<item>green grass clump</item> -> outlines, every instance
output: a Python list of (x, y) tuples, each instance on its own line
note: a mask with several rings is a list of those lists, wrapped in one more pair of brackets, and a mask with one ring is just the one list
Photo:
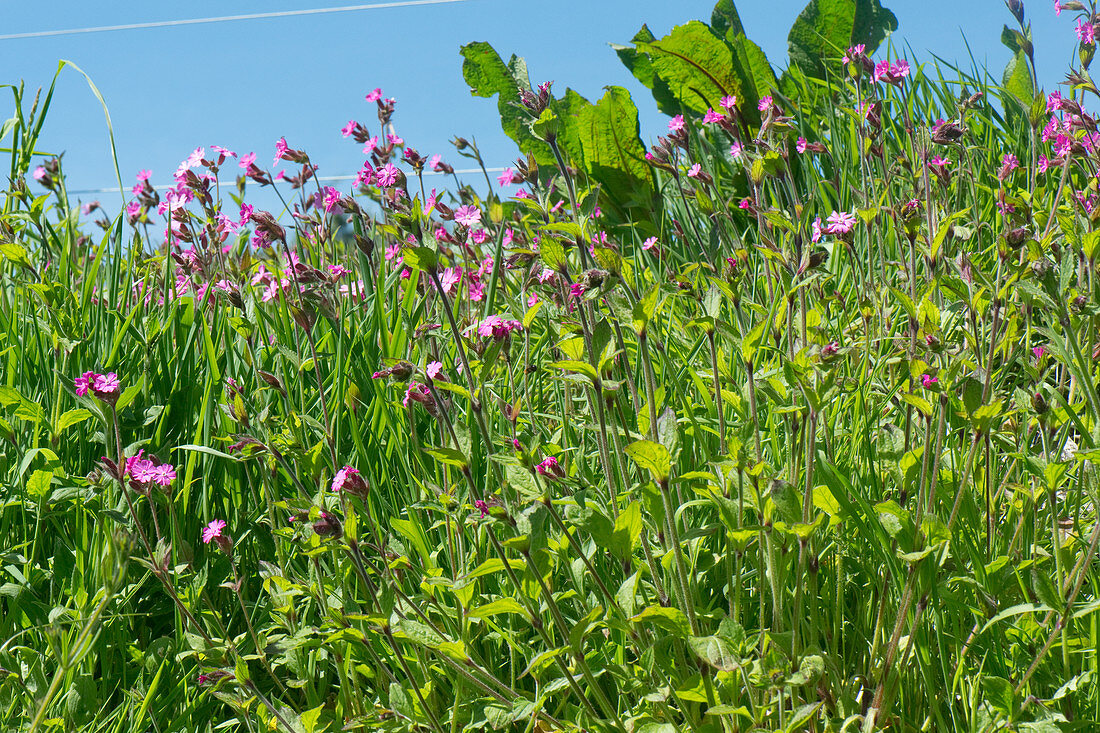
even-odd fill
[[(1100, 723), (1100, 589), (1097, 457), (1100, 442), (1097, 128), (1083, 101), (1098, 94), (1088, 75), (1088, 44), (1063, 99), (1038, 90), (1030, 50), (1022, 45), (1001, 86), (951, 67), (871, 61), (882, 33), (840, 29), (866, 47), (774, 73), (724, 1), (710, 22), (680, 26), (662, 40), (642, 33), (618, 53), (673, 117), (669, 133), (646, 151), (615, 88), (597, 103), (535, 87), (484, 43), (464, 47), (467, 78), (483, 96), (499, 94), (504, 123), (525, 154), (495, 188), (459, 182), (440, 195), (425, 174), (450, 168), (406, 145), (380, 142), (350, 193), (318, 185), (307, 152), (277, 144), (284, 178), (247, 161), (234, 187), (223, 178), (243, 157), (213, 148), (189, 156), (168, 193), (139, 180), (128, 208), (115, 214), (71, 208), (61, 162), (35, 150), (52, 92), (28, 109), (20, 86), (3, 137), (13, 153), (0, 222), (0, 552), (0, 720), (9, 730), (170, 731), (504, 730), (729, 731), (1094, 730)], [(377, 98), (379, 126), (348, 129), (359, 142), (392, 131), (393, 103)], [(250, 208), (247, 192), (273, 186), (285, 203), (281, 215)], [(729, 59), (701, 80), (669, 59)], [(791, 35), (803, 52), (836, 28), (810, 33), (805, 12)], [(457, 153), (482, 164), (475, 145), (456, 138)]]

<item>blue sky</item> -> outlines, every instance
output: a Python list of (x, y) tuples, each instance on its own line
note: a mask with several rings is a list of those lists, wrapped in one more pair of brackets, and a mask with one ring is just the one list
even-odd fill
[[(362, 96), (376, 86), (397, 100), (396, 128), (401, 136), (424, 155), (439, 153), (458, 167), (465, 166), (448, 141), (455, 135), (476, 139), (489, 166), (508, 166), (518, 152), (500, 130), (495, 101), (471, 96), (461, 76), (460, 45), (487, 39), (505, 58), (513, 52), (526, 58), (533, 83), (552, 79), (559, 94), (569, 85), (594, 101), (610, 83), (629, 88), (640, 110), (643, 138), (650, 141), (666, 127), (647, 91), (635, 82), (607, 43), (627, 43), (643, 22), (658, 36), (691, 18), (709, 19), (713, 0), (465, 0), (450, 4), (14, 40), (0, 40), (0, 84), (24, 80), (29, 89), (48, 85), (61, 57), (80, 65), (98, 86), (110, 108), (124, 185), (130, 186), (138, 169), (152, 168), (154, 184), (168, 183), (177, 164), (197, 146), (222, 145), (242, 153), (256, 150), (260, 164), (270, 163), (277, 137), (310, 153), (323, 175), (352, 175), (365, 159), (357, 144), (340, 136), (340, 128), (353, 117), (377, 127), (374, 109)], [(1012, 19), (1001, 0), (884, 0), (900, 21), (892, 42), (921, 62), (935, 55), (970, 65), (967, 47), (999, 77), (1010, 53), (999, 42), (1001, 27)], [(94, 3), (53, 0), (44, 4), (7, 2), (0, 6), (0, 29), (12, 33), (349, 5), (345, 0), (194, 1), (187, 3)], [(115, 186), (103, 111), (79, 74), (63, 71), (39, 147), (52, 153), (63, 152), (70, 190)], [(1072, 16), (1055, 17), (1051, 1), (1035, 0), (1025, 4), (1033, 26), (1041, 83), (1050, 91), (1064, 77), (1074, 41)], [(740, 0), (737, 4), (749, 37), (759, 43), (777, 69), (787, 65), (786, 34), (805, 0)], [(119, 193), (81, 194), (81, 200), (98, 199), (117, 212)], [(0, 114), (10, 116), (10, 95)]]

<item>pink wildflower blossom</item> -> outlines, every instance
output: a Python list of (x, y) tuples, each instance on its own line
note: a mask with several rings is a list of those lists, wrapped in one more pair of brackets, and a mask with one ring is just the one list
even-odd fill
[(208, 544), (213, 541), (222, 537), (222, 532), (226, 526), (226, 521), (219, 519), (215, 519), (208, 524), (202, 531), (202, 539), (204, 543)]
[(465, 205), (457, 208), (454, 213), (454, 218), (455, 222), (463, 226), (472, 227), (478, 224), (481, 220), (481, 211), (476, 206), (470, 205)]
[(831, 234), (845, 234), (851, 231), (856, 223), (856, 217), (852, 214), (848, 212), (839, 212), (833, 211), (827, 218), (828, 226), (827, 224), (826, 231)]

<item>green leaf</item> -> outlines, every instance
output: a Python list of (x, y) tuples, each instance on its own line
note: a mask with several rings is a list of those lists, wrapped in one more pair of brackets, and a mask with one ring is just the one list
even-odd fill
[(767, 326), (767, 319), (764, 319), (753, 328), (741, 341), (741, 352), (743, 360), (747, 364), (752, 364), (760, 345)]
[(655, 313), (659, 295), (659, 286), (653, 285), (645, 296), (639, 299), (632, 308), (632, 324), (636, 334), (640, 335), (644, 332)]
[(690, 626), (684, 613), (680, 609), (671, 607), (650, 606), (630, 619), (636, 623), (650, 621), (684, 639), (690, 637)]
[[(461, 47), (460, 52), (464, 59), (462, 71), (464, 79), (470, 87), (472, 95), (488, 98), (498, 96), (497, 104), (503, 130), (517, 145), (524, 154), (532, 154), (540, 165), (550, 165), (554, 163), (554, 157), (548, 145), (536, 137), (531, 130), (529, 117), (526, 111), (519, 106), (519, 96), (521, 88), (531, 89), (525, 73), (525, 64), (513, 55), (510, 69), (488, 42), (478, 41)], [(517, 79), (514, 70), (520, 70), (523, 78)]]
[(1035, 593), (1043, 603), (1055, 609), (1061, 609), (1065, 608), (1065, 603), (1048, 570), (1037, 563), (1031, 566), (1031, 574), (1032, 586)]
[(548, 368), (554, 369), (558, 369), (582, 374), (595, 383), (598, 378), (596, 371), (589, 363), (579, 361), (567, 360), (563, 361), (554, 362), (548, 365)]
[(501, 614), (512, 614), (522, 616), (528, 619), (528, 614), (526, 610), (519, 602), (512, 598), (501, 598), (473, 609), (469, 611), (468, 616), (476, 618), (487, 618)]
[(791, 63), (797, 65), (807, 76), (824, 79), (828, 68), (835, 76), (840, 70), (840, 57), (848, 47), (861, 43), (865, 45), (867, 56), (873, 54), (888, 32), (897, 30), (897, 20), (893, 13), (881, 6), (879, 0), (810, 0), (792, 26), (788, 36), (788, 45)]
[(641, 512), (641, 504), (635, 500), (621, 511), (615, 521), (614, 528), (611, 538), (610, 547), (620, 558), (627, 559), (638, 545), (643, 526)]
[(716, 669), (729, 672), (739, 668), (739, 660), (733, 647), (724, 639), (718, 636), (709, 636), (705, 637), (690, 637), (687, 644), (699, 658)]
[(734, 37), (745, 32), (744, 28), (733, 0), (718, 0), (712, 12), (710, 27), (716, 34), (729, 40)]
[(36, 470), (27, 481), (26, 487), (28, 496), (36, 500), (40, 500), (46, 496), (50, 492), (53, 475), (52, 471), (40, 470)]
[(448, 447), (425, 448), (425, 453), (448, 465), (453, 465), (460, 468), (467, 466), (468, 462), (464, 454), (460, 451), (456, 449)]
[(700, 113), (705, 112), (708, 108), (719, 109), (719, 102), (723, 96), (744, 97), (743, 83), (735, 70), (733, 53), (729, 45), (705, 24), (699, 21), (692, 21), (674, 28), (663, 38), (648, 42), (636, 42), (636, 48), (650, 56), (654, 74), (663, 81), (684, 108)]
[(671, 471), (671, 457), (667, 448), (661, 444), (646, 440), (634, 442), (625, 448), (625, 452), (640, 467), (649, 471), (656, 482), (661, 483), (666, 482)]
[(1012, 717), (1015, 708), (1014, 691), (1012, 683), (1003, 678), (991, 675), (982, 677), (981, 684), (985, 699), (997, 710), (1007, 717)]
[(651, 91), (659, 110), (664, 114), (671, 116), (681, 113), (681, 106), (665, 81), (655, 73), (651, 59), (646, 53), (639, 51), (635, 45), (654, 42), (655, 38), (647, 26), (643, 25), (631, 40), (634, 46), (626, 45), (610, 44), (622, 62), (638, 81)]
[(1034, 97), (1034, 86), (1032, 76), (1026, 55), (1021, 51), (1016, 53), (1006, 66), (1003, 77), (1002, 85), (1005, 90), (1022, 105), (1025, 112), (1029, 109)]
[(824, 705), (824, 702), (820, 701), (815, 703), (811, 703), (803, 705), (794, 711), (785, 729), (785, 733), (792, 733), (803, 730), (806, 723), (817, 714), (818, 710)]
[(542, 260), (547, 268), (555, 272), (560, 272), (565, 269), (566, 259), (564, 249), (561, 243), (550, 237), (546, 237), (540, 242), (539, 253)]
[(638, 209), (648, 214), (649, 209), (658, 203), (654, 198), (655, 185), (652, 170), (645, 158), (646, 150), (639, 133), (638, 112), (627, 90), (617, 86), (608, 86), (604, 95), (595, 105), (585, 102), (578, 96), (568, 117), (563, 117), (566, 126), (562, 134), (562, 142), (576, 162), (581, 163), (586, 173), (601, 185), (601, 202), (623, 209)]
[(419, 270), (434, 271), (437, 269), (438, 259), (435, 251), (427, 247), (410, 247), (402, 250), (403, 263), (414, 270)]

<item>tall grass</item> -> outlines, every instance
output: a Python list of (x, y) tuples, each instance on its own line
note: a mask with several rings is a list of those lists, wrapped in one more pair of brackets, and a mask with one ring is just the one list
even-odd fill
[[(236, 161), (212, 149), (194, 157), (165, 215), (153, 190), (139, 182), (135, 210), (82, 215), (65, 194), (63, 166), (35, 148), (48, 108), (12, 87), (15, 113), (3, 132), (12, 160), (0, 227), (2, 570), (0, 720), (14, 730), (604, 730), (635, 731), (862, 730), (1090, 730), (1100, 722), (1096, 440), (1099, 422), (1094, 121), (1069, 106), (1029, 119), (1012, 96), (978, 74), (927, 64), (889, 84), (852, 61), (848, 76), (820, 82), (791, 69), (759, 128), (690, 115), (652, 154), (661, 199), (634, 221), (573, 167), (517, 167), (514, 197), (461, 183), (429, 203), (422, 159), (407, 146), (377, 148), (365, 183), (350, 195), (318, 187), (306, 152), (284, 151), (283, 214), (239, 211), (248, 190), (275, 177), (256, 165), (229, 188)], [(167, 487), (140, 478), (139, 456), (175, 467)], [(1065, 121), (1065, 155), (1040, 138), (1049, 115)], [(120, 384), (84, 387), (74, 380), (86, 374), (117, 374)], [(385, 133), (394, 109), (378, 99), (379, 127)], [(403, 173), (392, 182), (384, 165), (401, 157)]]

